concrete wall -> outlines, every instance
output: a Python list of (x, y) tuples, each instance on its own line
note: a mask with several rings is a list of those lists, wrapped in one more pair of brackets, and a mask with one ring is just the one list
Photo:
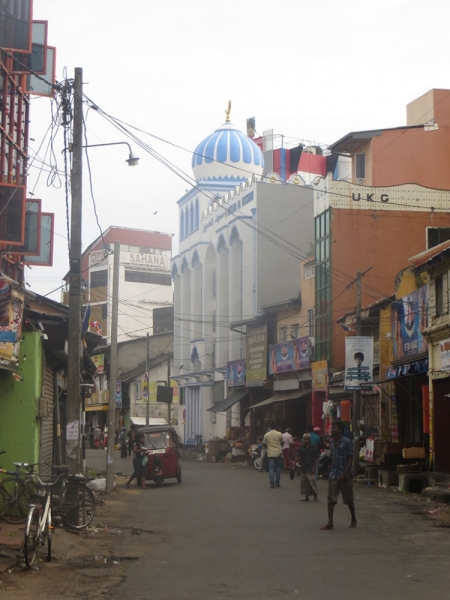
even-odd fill
[[(118, 345), (117, 353), (118, 371), (118, 377), (120, 380), (120, 374), (128, 371), (136, 367), (146, 360), (146, 337), (141, 337), (135, 340), (126, 342)], [(173, 332), (169, 332), (155, 335), (149, 337), (150, 360), (161, 354), (168, 353), (173, 351)]]
[(42, 382), (42, 338), (38, 332), (24, 332), (22, 336), (24, 340), (20, 347), (19, 369), (18, 374), (23, 377), (23, 381), (15, 381), (10, 371), (0, 370), (0, 449), (8, 452), (0, 457), (0, 465), (6, 468), (12, 469), (14, 460), (31, 463), (39, 461), (39, 437), (38, 400), (41, 396)]
[[(362, 306), (368, 306), (384, 295), (391, 295), (394, 291), (394, 279), (397, 273), (408, 265), (408, 258), (426, 249), (426, 227), (450, 227), (450, 215), (443, 212), (372, 211), (360, 209), (332, 209), (331, 232), (331, 253), (332, 275), (333, 321), (356, 305), (356, 296), (354, 287), (345, 291), (345, 287), (358, 270), (362, 272), (369, 267), (373, 267), (364, 277), (362, 283)], [(332, 349), (332, 363), (335, 370), (344, 366), (344, 332), (340, 326), (333, 326)], [(349, 275), (346, 280), (337, 271)]]
[[(312, 189), (300, 186), (263, 183), (258, 183), (257, 221), (265, 235), (258, 231), (257, 248), (257, 311), (260, 311), (262, 305), (271, 304), (277, 301), (297, 297), (299, 289), (299, 279), (294, 274), (299, 272), (300, 261), (307, 255), (314, 240), (313, 194)], [(284, 248), (280, 248), (265, 236), (273, 238), (275, 242), (281, 242)], [(285, 242), (290, 242), (294, 247), (290, 246)]]

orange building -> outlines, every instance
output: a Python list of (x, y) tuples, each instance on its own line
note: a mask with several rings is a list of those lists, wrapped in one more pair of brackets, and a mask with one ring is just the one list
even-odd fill
[(356, 306), (356, 289), (354, 283), (358, 271), (365, 273), (362, 279), (362, 305), (367, 306), (392, 292), (392, 282), (398, 272), (408, 264), (408, 258), (450, 238), (450, 171), (448, 167), (450, 156), (450, 90), (432, 90), (407, 105), (407, 125), (403, 127), (350, 133), (330, 147), (331, 152), (336, 154), (348, 153), (352, 162), (351, 176), (343, 180), (329, 172), (326, 178), (316, 181), (314, 205), (315, 223), (315, 253), (316, 275), (315, 280), (316, 360), (329, 360), (332, 371), (339, 371), (344, 368), (344, 333), (337, 319)]
[(355, 132), (351, 132), (330, 146), (331, 153), (347, 153), (351, 155), (352, 163), (352, 182), (373, 186), (392, 186), (413, 183), (436, 189), (450, 189), (450, 171), (448, 164), (450, 153), (450, 90), (440, 89), (433, 89), (407, 105), (407, 125), (402, 127)]

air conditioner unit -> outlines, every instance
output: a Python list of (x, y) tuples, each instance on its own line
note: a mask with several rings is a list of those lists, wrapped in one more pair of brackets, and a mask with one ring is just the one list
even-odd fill
[(49, 403), (48, 399), (42, 397), (38, 399), (38, 417), (43, 418), (45, 418), (49, 416)]

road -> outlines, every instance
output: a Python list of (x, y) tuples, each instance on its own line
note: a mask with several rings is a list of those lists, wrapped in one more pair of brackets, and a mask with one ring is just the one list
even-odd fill
[[(133, 539), (132, 544), (138, 543), (143, 556), (127, 568), (127, 580), (112, 591), (111, 600), (126, 598), (168, 600), (208, 600), (219, 598), (250, 600), (291, 597), (342, 600), (364, 599), (369, 600), (421, 600), (429, 594), (434, 600), (447, 599), (450, 593), (450, 572), (448, 565), (450, 546), (450, 530), (438, 528), (418, 515), (421, 505), (404, 496), (372, 487), (356, 486), (357, 530), (348, 529), (349, 512), (341, 503), (335, 510), (335, 531), (319, 531), (326, 521), (326, 482), (319, 482), (320, 503), (300, 502), (298, 477), (292, 483), (287, 476), (283, 476), (281, 489), (270, 489), (267, 475), (246, 467), (183, 460), (183, 484), (168, 482), (158, 489), (152, 483), (147, 490), (131, 489), (127, 501), (127, 514), (123, 515), (124, 523), (152, 531), (152, 535)], [(129, 471), (120, 459), (115, 461), (115, 470)], [(130, 541), (122, 549), (129, 554), (134, 550)], [(88, 464), (99, 458), (89, 458)]]

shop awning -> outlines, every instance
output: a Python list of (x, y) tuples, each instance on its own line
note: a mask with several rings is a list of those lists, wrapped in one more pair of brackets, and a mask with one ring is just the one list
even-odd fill
[(216, 413), (219, 412), (225, 412), (235, 404), (244, 398), (249, 394), (248, 390), (244, 389), (245, 390), (238, 391), (232, 394), (223, 400), (217, 403), (212, 407), (206, 410)]
[(103, 405), (88, 405), (85, 407), (85, 411), (87, 412), (96, 411), (106, 411), (109, 409), (109, 405), (107, 404)]
[[(149, 419), (149, 424), (150, 426), (155, 425), (168, 425), (167, 421), (163, 418), (160, 418), (152, 417), (150, 418)], [(133, 424), (137, 426), (146, 426), (146, 417), (135, 417), (131, 416), (130, 419)]]
[(258, 407), (265, 406), (272, 404), (276, 402), (283, 402), (288, 400), (292, 400), (304, 397), (311, 394), (312, 390), (308, 389), (306, 390), (297, 390), (283, 393), (279, 393), (270, 398), (263, 401), (250, 407), (250, 409), (254, 409)]

